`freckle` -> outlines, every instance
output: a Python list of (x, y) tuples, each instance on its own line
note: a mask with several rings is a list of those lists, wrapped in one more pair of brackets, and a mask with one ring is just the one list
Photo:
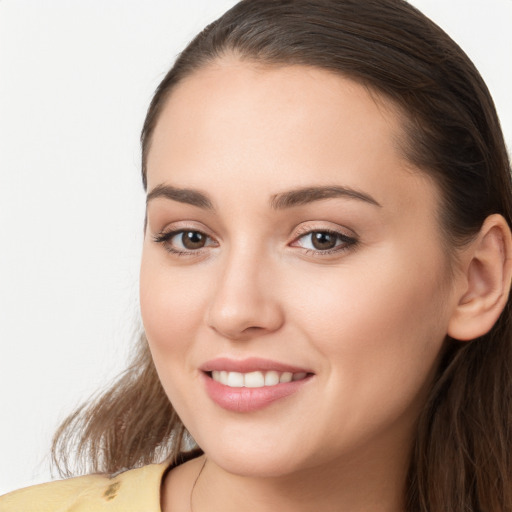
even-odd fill
[(103, 495), (106, 500), (109, 501), (115, 498), (119, 489), (121, 484), (118, 482), (114, 482), (116, 483), (111, 484), (106, 490)]

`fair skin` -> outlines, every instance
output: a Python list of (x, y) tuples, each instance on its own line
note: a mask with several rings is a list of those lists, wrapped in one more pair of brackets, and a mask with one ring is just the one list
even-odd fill
[[(170, 400), (208, 460), (193, 493), (193, 511), (358, 511), (395, 512), (403, 509), (403, 492), (415, 423), (433, 375), (446, 334), (454, 334), (475, 310), (475, 300), (490, 287), (496, 295), (487, 319), (490, 328), (507, 296), (495, 286), (499, 279), (510, 282), (509, 243), (501, 217), (495, 215), (475, 243), (486, 239), (489, 254), (501, 254), (501, 276), (481, 272), (485, 265), (475, 265), (475, 244), (462, 250), (451, 273), (436, 213), (440, 195), (434, 182), (404, 159), (396, 143), (403, 135), (395, 108), (357, 83), (322, 70), (303, 67), (266, 67), (228, 57), (194, 73), (175, 88), (160, 117), (148, 157), (148, 208), (141, 272), (141, 308), (145, 330), (160, 379)], [(232, 395), (226, 383), (213, 383), (212, 360), (229, 371), (265, 374), (276, 365), (290, 365), (295, 383), (274, 386), (293, 390), (268, 400), (250, 392)], [(190, 511), (190, 492), (205, 459), (201, 457), (171, 471), (163, 484), (162, 511)]]

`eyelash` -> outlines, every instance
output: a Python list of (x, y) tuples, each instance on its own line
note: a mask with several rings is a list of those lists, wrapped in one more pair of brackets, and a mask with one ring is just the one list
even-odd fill
[(322, 250), (316, 249), (305, 249), (305, 254), (310, 255), (326, 256), (343, 252), (356, 245), (358, 241), (355, 237), (351, 237), (343, 233), (330, 229), (314, 229), (306, 228), (297, 235), (292, 243), (296, 243), (301, 239), (316, 233), (326, 234), (337, 238), (336, 242), (342, 242), (331, 249)]
[(195, 256), (201, 254), (203, 247), (195, 250), (178, 250), (172, 247), (169, 242), (173, 238), (178, 235), (188, 233), (196, 233), (201, 235), (207, 239), (212, 241), (212, 238), (203, 232), (199, 230), (195, 229), (178, 229), (165, 232), (161, 232), (153, 237), (154, 242), (162, 244), (166, 250), (170, 253), (174, 255), (181, 256)]
[[(312, 255), (325, 256), (343, 252), (354, 246), (358, 243), (358, 239), (346, 235), (337, 231), (329, 229), (305, 229), (294, 238), (292, 244), (296, 243), (303, 238), (318, 233), (326, 234), (335, 237), (341, 243), (333, 248), (324, 250), (303, 248), (306, 255)], [(179, 229), (166, 232), (161, 232), (153, 236), (153, 241), (163, 245), (166, 250), (173, 255), (182, 256), (199, 256), (208, 245), (202, 247), (194, 250), (179, 250), (172, 247), (168, 242), (178, 235), (188, 233), (194, 233), (199, 234), (209, 240), (213, 239), (202, 231), (195, 229)]]

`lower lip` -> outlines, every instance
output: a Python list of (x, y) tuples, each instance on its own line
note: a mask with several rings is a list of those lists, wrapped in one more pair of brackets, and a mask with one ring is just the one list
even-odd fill
[(214, 380), (207, 374), (203, 374), (208, 395), (219, 406), (227, 410), (237, 412), (250, 412), (262, 409), (276, 401), (291, 395), (296, 392), (306, 383), (313, 377), (310, 375), (303, 379), (286, 383), (282, 383), (272, 386), (266, 386), (257, 388), (239, 387), (230, 387), (222, 384)]

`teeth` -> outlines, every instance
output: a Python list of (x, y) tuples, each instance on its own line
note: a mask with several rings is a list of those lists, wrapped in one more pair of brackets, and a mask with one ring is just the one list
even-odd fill
[(227, 376), (227, 382), (226, 384), (230, 387), (244, 387), (244, 375), (240, 373), (236, 372), (229, 372)]
[(270, 386), (275, 385), (279, 383), (279, 373), (275, 371), (268, 371), (265, 376), (265, 384), (266, 386)]
[(308, 373), (302, 372), (297, 373), (272, 371), (264, 372), (258, 371), (247, 373), (220, 371), (212, 371), (212, 378), (216, 381), (228, 386), (237, 388), (241, 387), (256, 388), (267, 386), (273, 386), (281, 383), (285, 383), (305, 379)]
[(244, 383), (245, 387), (255, 388), (258, 387), (263, 387), (265, 384), (265, 379), (263, 373), (259, 371), (249, 373), (245, 374), (244, 379)]
[(291, 382), (293, 377), (293, 374), (290, 372), (286, 372), (282, 373), (279, 380), (280, 380), (280, 383), (284, 383)]

